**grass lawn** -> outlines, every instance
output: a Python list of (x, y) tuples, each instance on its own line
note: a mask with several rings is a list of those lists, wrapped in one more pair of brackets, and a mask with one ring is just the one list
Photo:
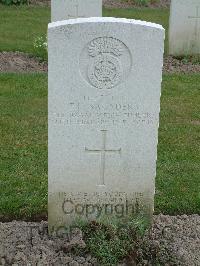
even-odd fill
[(159, 134), (158, 159), (157, 168), (156, 191), (156, 196), (155, 209), (156, 213), (174, 214), (185, 213), (189, 214), (196, 213), (200, 213), (200, 114), (199, 110), (200, 96), (200, 75), (183, 75), (168, 75), (164, 77), (162, 92), (161, 105), (160, 127)]
[[(36, 6), (35, 7), (25, 6), (18, 7), (12, 6), (6, 6), (0, 5), (0, 51), (20, 51), (29, 53), (35, 55), (42, 55), (34, 49), (33, 44), (36, 37), (45, 36), (47, 29), (47, 23), (50, 22), (50, 8), (46, 7), (42, 7)], [(103, 9), (103, 15), (106, 16), (122, 17), (138, 19), (159, 23), (163, 25), (167, 31), (168, 29), (168, 24), (169, 10), (165, 9), (157, 10), (159, 9), (150, 9), (147, 8), (143, 9), (126, 9), (122, 10), (116, 9)], [(168, 51), (168, 35), (166, 31), (166, 41), (165, 50)], [(43, 54), (42, 57), (46, 58), (46, 54)]]
[(48, 8), (36, 6), (37, 7), (19, 6), (6, 6), (0, 5), (0, 51), (19, 51), (26, 52), (32, 54), (37, 55), (37, 51), (35, 51), (33, 45), (35, 38), (46, 35), (47, 30), (47, 25), (50, 20), (50, 9)]
[(0, 158), (0, 218), (3, 213), (5, 219), (13, 216), (30, 218), (29, 217), (47, 210), (47, 199), (47, 75), (17, 75), (2, 74), (0, 77), (0, 111), (1, 115), (0, 120), (0, 132), (1, 140), (0, 145), (1, 149)]
[[(0, 122), (1, 149), (0, 162), (0, 219), (25, 218), (30, 218), (47, 212), (47, 78), (46, 74), (28, 74), (24, 75), (12, 74), (0, 74), (0, 111), (1, 115)], [(198, 104), (200, 100), (199, 86), (200, 82), (200, 75), (165, 75), (163, 82), (163, 89), (161, 103), (161, 121), (160, 126), (157, 171), (156, 188), (156, 199), (155, 206), (156, 213), (161, 212), (167, 214), (200, 213), (200, 125), (200, 117)]]

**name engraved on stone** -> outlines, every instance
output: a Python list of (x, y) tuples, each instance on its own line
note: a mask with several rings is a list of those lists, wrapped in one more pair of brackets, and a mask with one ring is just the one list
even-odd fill
[(92, 149), (85, 148), (85, 151), (89, 153), (99, 153), (101, 157), (100, 164), (100, 186), (105, 186), (105, 169), (106, 153), (121, 153), (121, 148), (115, 150), (113, 149), (107, 149), (106, 146), (106, 140), (107, 130), (101, 130), (102, 134), (102, 148), (100, 149), (96, 149), (92, 150)]
[[(110, 89), (116, 86), (125, 80), (128, 76), (131, 70), (132, 63), (131, 56), (130, 52), (127, 46), (121, 41), (117, 39), (110, 37), (100, 37), (91, 41), (85, 48), (81, 55), (80, 62), (80, 67), (82, 75), (89, 84), (98, 89)], [(86, 67), (85, 62), (88, 62)]]
[(196, 15), (194, 16), (188, 16), (189, 19), (195, 19), (195, 35), (197, 39), (198, 33), (198, 28), (200, 16), (199, 10), (200, 8), (198, 5), (196, 8)]
[(150, 125), (156, 122), (158, 118), (154, 113), (150, 113), (146, 111), (142, 111), (138, 110), (137, 106), (130, 103), (126, 104), (121, 103), (99, 104), (88, 104), (86, 109), (84, 109), (85, 104), (84, 106), (83, 102), (72, 102), (74, 103), (69, 103), (71, 107), (69, 113), (53, 113), (55, 124), (78, 125), (82, 125), (86, 124), (93, 125), (116, 125), (139, 124), (143, 124)]

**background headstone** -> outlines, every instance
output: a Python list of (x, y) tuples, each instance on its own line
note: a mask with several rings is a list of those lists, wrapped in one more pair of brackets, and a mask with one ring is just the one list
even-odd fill
[(51, 18), (52, 22), (55, 21), (59, 21), (63, 20), (76, 18), (80, 17), (84, 18), (89, 17), (101, 17), (102, 15), (102, 0), (51, 0)]
[(122, 218), (143, 211), (152, 216), (155, 184), (159, 117), (164, 37), (164, 29), (160, 25), (144, 22), (124, 19), (108, 18), (87, 18), (53, 23), (49, 24), (48, 44), (49, 52), (49, 161), (49, 221), (50, 231), (60, 226), (71, 224), (76, 218), (89, 219)]
[(191, 55), (200, 54), (200, 0), (172, 0), (171, 5), (170, 15), (169, 48), (169, 53), (172, 55)]

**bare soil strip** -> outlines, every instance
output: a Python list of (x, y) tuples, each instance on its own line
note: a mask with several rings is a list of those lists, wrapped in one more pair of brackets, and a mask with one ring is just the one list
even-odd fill
[[(142, 5), (133, 0), (103, 0), (103, 6), (106, 8), (130, 8), (141, 7), (156, 8), (169, 8), (171, 0), (162, 0), (156, 1), (158, 0), (154, 0), (148, 1), (150, 2), (145, 5)], [(31, 5), (50, 6), (51, 4), (50, 0), (29, 0), (29, 4)]]
[(145, 6), (149, 8), (169, 8), (171, 0), (158, 0), (160, 1), (154, 0), (150, 1), (145, 5), (143, 5), (139, 4), (139, 0), (138, 2), (133, 0), (103, 0), (103, 3), (104, 7), (109, 8), (132, 8), (141, 7), (145, 7)]
[[(4, 52), (0, 53), (0, 73), (6, 73), (4, 72), (13, 73), (24, 73), (43, 72), (47, 72), (48, 70), (48, 66), (47, 62), (43, 62), (38, 58), (32, 57), (29, 55), (25, 53), (17, 52)], [(200, 73), (200, 63), (193, 64), (191, 60), (189, 60), (185, 61), (180, 59), (173, 58), (172, 56), (167, 56), (164, 60), (164, 65), (163, 69), (164, 73), (186, 73), (184, 74), (190, 73), (188, 74), (195, 73)]]
[(38, 58), (32, 57), (29, 55), (25, 53), (19, 52), (4, 52), (0, 53), (0, 72), (19, 73), (39, 72), (47, 72), (47, 63), (45, 62), (40, 61)]
[[(84, 237), (82, 232), (78, 229), (73, 230), (68, 236), (63, 237), (52, 237), (48, 236), (47, 222), (34, 223), (18, 222), (14, 221), (10, 223), (0, 223), (0, 265), (18, 265), (22, 266), (33, 265), (65, 265), (76, 266), (83, 265), (87, 266), (95, 265), (99, 265), (96, 260), (89, 253), (79, 256), (75, 255), (72, 251), (75, 246), (81, 248), (85, 247)], [(123, 262), (119, 265), (158, 265), (155, 261), (159, 261), (159, 265), (181, 265), (184, 266), (199, 265), (200, 259), (200, 216), (196, 215), (168, 216), (160, 215), (154, 217), (153, 225), (151, 230), (139, 245), (138, 249)], [(139, 263), (135, 263), (135, 258), (139, 258)]]

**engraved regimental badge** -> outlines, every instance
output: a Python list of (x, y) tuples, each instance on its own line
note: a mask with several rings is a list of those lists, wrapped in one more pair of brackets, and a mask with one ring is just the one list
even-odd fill
[(82, 66), (82, 74), (89, 83), (93, 86), (99, 89), (110, 89), (116, 86), (122, 82), (130, 71), (131, 67), (131, 58), (130, 53), (128, 49), (123, 42), (117, 39), (110, 37), (101, 37), (93, 40), (88, 44), (84, 55), (88, 59), (82, 57), (81, 63), (87, 61), (87, 65), (84, 72)]

